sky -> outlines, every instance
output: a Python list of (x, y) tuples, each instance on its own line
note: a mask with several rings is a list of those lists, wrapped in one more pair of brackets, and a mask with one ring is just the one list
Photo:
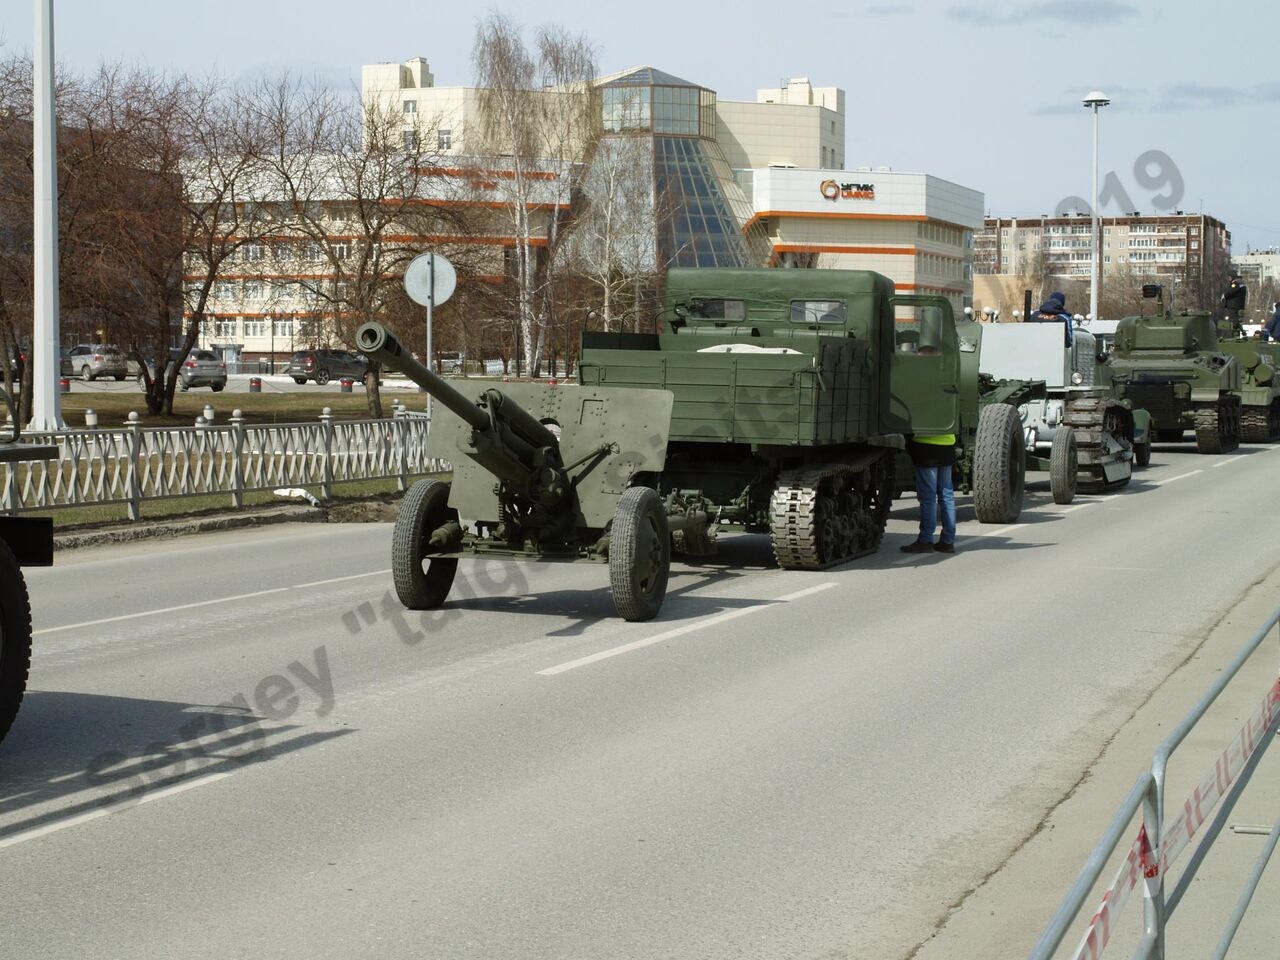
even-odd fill
[[(732, 4), (659, 0), (624, 3), (570, 0), (476, 4), (333, 0), (225, 0), (205, 5), (139, 0), (55, 0), (56, 57), (66, 66), (88, 73), (102, 60), (246, 78), (286, 71), (357, 92), (360, 64), (427, 57), (438, 86), (472, 82), (471, 49), (476, 20), (493, 8), (530, 27), (549, 22), (587, 35), (596, 47), (601, 75), (646, 63), (715, 90), (721, 99), (755, 100), (755, 91), (797, 76), (846, 90), (846, 167), (870, 166), (928, 173), (983, 191), (990, 216), (1052, 215), (1063, 200), (1090, 195), (1092, 120), (1081, 99), (1096, 89), (1113, 99), (1100, 113), (1102, 212), (1202, 211), (1224, 221), (1233, 234), (1233, 252), (1280, 246), (1280, 195), (1275, 182), (1280, 146), (1280, 5), (1271, 0), (1048, 0), (1024, 2), (874, 0), (869, 3), (738, 0)], [(34, 0), (0, 0), (2, 53), (31, 50)]]

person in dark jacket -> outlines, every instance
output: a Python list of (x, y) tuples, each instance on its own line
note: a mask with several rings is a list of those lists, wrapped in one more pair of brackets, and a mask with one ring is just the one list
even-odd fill
[(1071, 344), (1073, 316), (1065, 309), (1065, 294), (1054, 291), (1027, 319), (1032, 322), (1065, 322), (1065, 338), (1067, 346)]
[(1231, 281), (1228, 287), (1221, 297), (1221, 305), (1225, 312), (1225, 318), (1218, 323), (1218, 337), (1239, 337), (1243, 330), (1241, 317), (1246, 306), (1247, 296), (1247, 288), (1236, 271), (1230, 273)]
[[(907, 451), (915, 468), (916, 491), (920, 506), (919, 534), (915, 541), (900, 548), (904, 553), (955, 553), (956, 515), (952, 477), (955, 455), (955, 434), (937, 435), (914, 435), (907, 443)], [(941, 511), (942, 531), (937, 543), (932, 542)]]

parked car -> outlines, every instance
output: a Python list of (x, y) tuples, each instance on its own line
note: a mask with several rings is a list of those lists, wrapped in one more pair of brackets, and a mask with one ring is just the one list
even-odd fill
[[(209, 350), (193, 349), (189, 354), (179, 370), (177, 385), (182, 392), (194, 387), (208, 386), (215, 392), (220, 392), (225, 388), (227, 381), (226, 363)], [(170, 366), (178, 361), (180, 350), (172, 349), (163, 375), (167, 376)], [(146, 384), (145, 379), (139, 371), (137, 379), (140, 389), (145, 389)], [(149, 363), (148, 367), (153, 379), (156, 375), (154, 363)]]
[(125, 380), (128, 372), (126, 357), (118, 346), (110, 344), (81, 344), (71, 349), (67, 357), (71, 370), (70, 375), (78, 375), (83, 381), (91, 381), (100, 378), (112, 377), (119, 382)]
[(359, 381), (364, 381), (368, 368), (368, 360), (363, 355), (347, 351), (326, 349), (297, 351), (293, 354), (284, 372), (300, 385), (312, 380), (320, 385), (326, 385), (331, 379), (347, 377)]
[(60, 348), (60, 376), (65, 377), (71, 377), (75, 375), (70, 356), (71, 352), (70, 348)]

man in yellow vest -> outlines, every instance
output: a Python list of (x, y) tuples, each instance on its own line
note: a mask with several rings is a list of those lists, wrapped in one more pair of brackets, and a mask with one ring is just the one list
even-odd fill
[[(907, 451), (915, 468), (916, 489), (920, 507), (919, 535), (914, 542), (900, 547), (904, 553), (927, 553), (938, 552), (950, 554), (955, 552), (956, 515), (952, 477), (955, 455), (956, 438), (954, 434), (914, 435), (907, 443)], [(937, 544), (933, 543), (939, 508), (941, 508), (942, 532)]]

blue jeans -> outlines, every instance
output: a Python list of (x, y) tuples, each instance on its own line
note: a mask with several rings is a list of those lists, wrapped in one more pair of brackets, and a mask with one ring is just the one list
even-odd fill
[(924, 543), (932, 543), (938, 519), (938, 509), (940, 505), (942, 516), (942, 533), (939, 541), (946, 543), (954, 543), (956, 530), (956, 515), (951, 466), (915, 467), (917, 497), (920, 504), (920, 526), (918, 541)]

